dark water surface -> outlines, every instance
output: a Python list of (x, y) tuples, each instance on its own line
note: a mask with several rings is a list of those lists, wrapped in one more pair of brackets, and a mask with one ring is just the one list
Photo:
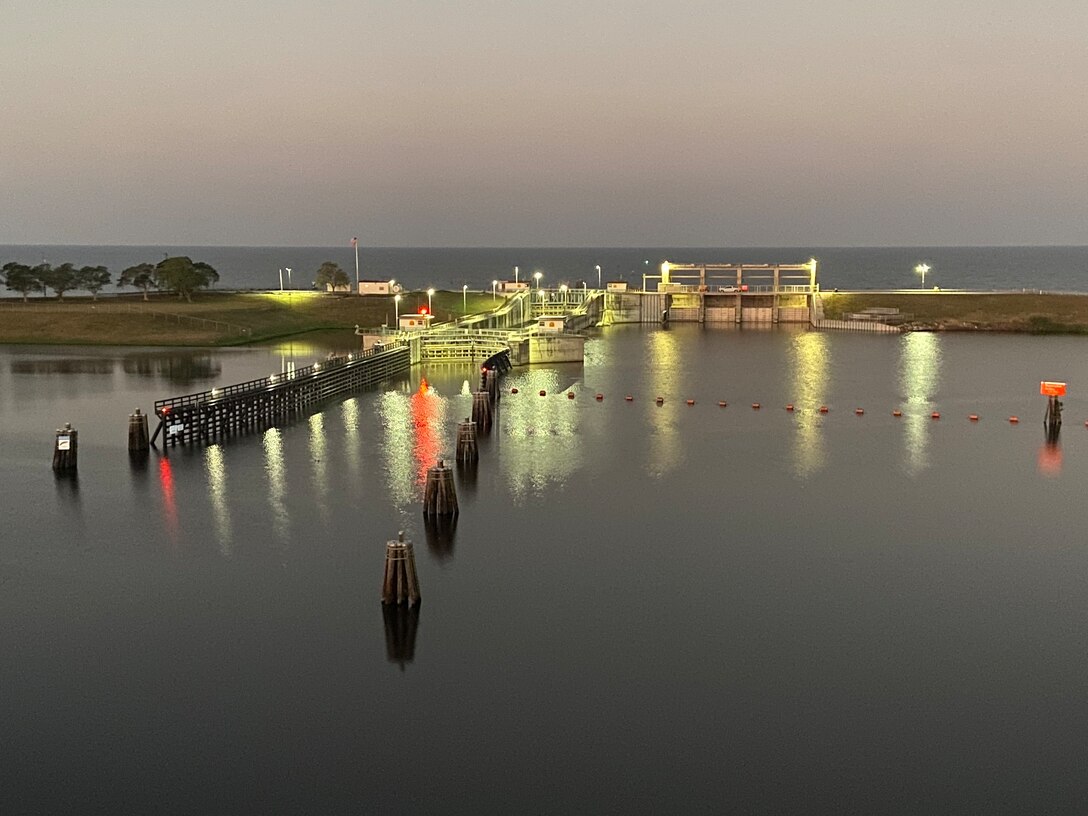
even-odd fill
[[(917, 333), (892, 337), (678, 327), (671, 330), (611, 328), (588, 343), (586, 365), (517, 369), (504, 381), (498, 426), (484, 442), (476, 476), (457, 475), (462, 512), (452, 538), (428, 537), (419, 505), (425, 469), (453, 447), (457, 421), (469, 413), (475, 371), (415, 368), (404, 380), (327, 407), (296, 423), (206, 448), (174, 449), (134, 468), (125, 451), (127, 415), (161, 398), (257, 377), (324, 356), (323, 344), (226, 351), (0, 348), (0, 712), (3, 813), (528, 812), (1083, 812), (1088, 801), (1082, 754), (1088, 723), (1087, 481), (1088, 340)], [(414, 541), (424, 600), (417, 615), (384, 615), (378, 597), (385, 543), (401, 528)], [(1070, 381), (1060, 447), (1044, 446), (1039, 379)], [(79, 480), (55, 480), (50, 469), (53, 430), (67, 420), (80, 429)]]

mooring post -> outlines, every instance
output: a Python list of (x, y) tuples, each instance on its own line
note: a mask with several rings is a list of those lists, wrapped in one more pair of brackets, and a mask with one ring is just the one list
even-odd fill
[(130, 453), (141, 453), (148, 452), (150, 448), (148, 422), (147, 416), (142, 414), (138, 406), (129, 418), (128, 449)]
[(418, 578), (415, 566), (412, 542), (404, 540), (404, 531), (399, 531), (397, 541), (387, 541), (385, 568), (383, 579), (381, 600), (383, 604), (407, 604), (413, 606), (418, 605), (421, 600)]
[(423, 512), (425, 516), (456, 516), (459, 511), (452, 470), (440, 458), (435, 466), (428, 470), (425, 486)]
[(52, 469), (58, 473), (71, 473), (77, 471), (78, 443), (78, 431), (72, 428), (71, 423), (66, 423), (65, 428), (56, 430)]
[(456, 461), (460, 463), (475, 462), (479, 457), (475, 423), (467, 416), (464, 421), (458, 424), (458, 430), (456, 450)]
[(475, 424), (478, 431), (485, 434), (489, 432), (492, 420), (491, 402), (487, 391), (480, 391), (474, 392), (472, 406), (471, 419)]

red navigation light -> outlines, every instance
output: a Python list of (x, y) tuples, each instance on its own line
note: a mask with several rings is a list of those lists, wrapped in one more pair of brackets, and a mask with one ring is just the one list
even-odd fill
[(429, 314), (428, 308), (425, 306), (420, 306), (418, 313), (421, 315), (425, 315)]

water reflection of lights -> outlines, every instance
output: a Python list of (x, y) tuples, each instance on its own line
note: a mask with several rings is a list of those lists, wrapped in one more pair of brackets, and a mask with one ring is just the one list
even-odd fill
[(423, 378), (418, 391), (409, 398), (414, 432), (414, 452), (417, 468), (416, 485), (423, 486), (426, 481), (427, 470), (435, 465), (444, 448), (444, 429), (447, 404)]
[(419, 389), (409, 395), (393, 392), (383, 393), (379, 401), (379, 411), (385, 433), (383, 446), (390, 493), (395, 504), (403, 505), (415, 501), (425, 480), (427, 469), (433, 466), (448, 444), (446, 423), (447, 401), (423, 380)]
[(1062, 469), (1062, 450), (1059, 443), (1047, 441), (1039, 448), (1037, 462), (1038, 471), (1041, 475), (1049, 477), (1055, 477), (1060, 476)]
[(359, 410), (358, 399), (350, 398), (341, 404), (341, 413), (345, 428), (346, 450), (348, 465), (356, 481), (360, 475), (361, 467)]
[(940, 385), (941, 353), (941, 340), (939, 334), (934, 332), (911, 332), (902, 336), (900, 343), (900, 388), (905, 407), (902, 418), (905, 424), (906, 470), (911, 475), (917, 475), (928, 467), (928, 437), (933, 407), (932, 400)]
[[(649, 401), (645, 401), (649, 427), (647, 471), (651, 476), (660, 477), (678, 468), (683, 459), (683, 441), (680, 434), (674, 406), (658, 408)], [(670, 331), (656, 330), (649, 337), (647, 359), (652, 362), (647, 371), (647, 392), (652, 395), (675, 394), (679, 390), (682, 367), (681, 340)]]
[(164, 518), (167, 531), (176, 544), (179, 530), (174, 481), (170, 461), (166, 456), (159, 458), (159, 476), (163, 499)]
[[(569, 400), (561, 395), (572, 387), (569, 383), (561, 384), (559, 371), (550, 369), (523, 373), (509, 384), (519, 389), (520, 394), (502, 401), (502, 434), (517, 442), (517, 454), (502, 457), (502, 464), (510, 490), (516, 499), (541, 493), (550, 482), (560, 484), (583, 463), (582, 446), (579, 442), (579, 408), (576, 400)], [(536, 396), (541, 389), (551, 396)]]
[(209, 494), (218, 537), (221, 555), (228, 556), (232, 554), (232, 532), (229, 508), (226, 499), (226, 469), (222, 447), (215, 443), (204, 450), (204, 465), (208, 483)]
[(282, 435), (279, 429), (271, 428), (263, 434), (262, 440), (265, 456), (265, 468), (268, 479), (268, 495), (272, 518), (273, 529), (283, 542), (287, 544), (289, 531), (289, 518), (285, 502), (286, 496), (286, 479)]
[(818, 471), (824, 466), (826, 457), (824, 436), (821, 430), (822, 418), (818, 408), (826, 401), (826, 390), (830, 348), (827, 334), (820, 332), (800, 332), (793, 337), (793, 352), (790, 358), (792, 392), (798, 409), (793, 417), (797, 432), (793, 435), (794, 447), (793, 465), (798, 476), (806, 477)]
[(327, 519), (328, 513), (328, 483), (326, 462), (327, 458), (327, 443), (324, 425), (324, 416), (321, 412), (310, 416), (308, 423), (310, 432), (309, 438), (311, 463), (312, 463), (317, 506), (323, 517)]

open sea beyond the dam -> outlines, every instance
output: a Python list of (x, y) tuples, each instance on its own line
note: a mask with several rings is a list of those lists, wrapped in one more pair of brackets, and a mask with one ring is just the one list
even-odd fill
[[(0, 347), (0, 814), (419, 813), (1085, 813), (1088, 803), (1083, 753), (1088, 726), (1088, 501), (1088, 337), (918, 333), (877, 335), (681, 324), (670, 327), (616, 326), (590, 332), (584, 363), (518, 368), (503, 377), (496, 426), (481, 441), (478, 467), (454, 471), (461, 511), (454, 530), (435, 535), (424, 526), (420, 503), (427, 468), (453, 453), (458, 421), (469, 415), (477, 368), (429, 364), (292, 421), (217, 444), (154, 450), (148, 461), (131, 461), (126, 448), (129, 413), (161, 399), (259, 378), (355, 348), (350, 332), (237, 349)], [(954, 260), (1006, 259), (992, 286), (1040, 285), (1026, 260), (1046, 257), (1046, 288), (1084, 288), (1085, 250), (842, 250), (839, 286), (863, 286), (864, 257), (906, 265), (894, 281), (887, 265), (867, 286), (911, 284), (909, 264), (925, 257), (950, 287)], [(395, 250), (365, 255), (372, 265), (413, 285), (458, 283), (460, 277), (434, 278), (444, 256), (486, 279), (521, 259), (569, 274), (601, 257), (629, 273), (639, 251), (599, 256), (579, 250)], [(401, 529), (414, 544), (423, 600), (419, 609), (383, 609), (379, 599), (386, 544)], [(260, 285), (277, 264), (322, 261), (328, 251), (220, 249), (203, 257), (224, 269), (224, 285)], [(1069, 381), (1064, 427), (1056, 445), (1044, 440), (1040, 379)], [(78, 478), (55, 478), (50, 466), (55, 430), (68, 421), (79, 431)], [(793, 260), (805, 250), (677, 254), (678, 259)], [(93, 258), (56, 250), (77, 263), (138, 261), (146, 252), (102, 249)]]
[[(361, 280), (396, 280), (409, 289), (425, 288), (488, 290), (493, 280), (513, 279), (516, 265), (523, 280), (540, 270), (543, 286), (597, 284), (597, 264), (601, 267), (601, 281), (625, 280), (632, 286), (642, 286), (642, 274), (657, 274), (662, 261), (686, 263), (802, 263), (814, 256), (819, 262), (818, 279), (823, 289), (895, 289), (919, 287), (921, 280), (912, 270), (923, 262), (931, 266), (926, 278), (926, 288), (996, 290), (1088, 291), (1088, 247), (916, 247), (642, 248), (374, 248), (360, 245), (359, 256)], [(221, 275), (219, 289), (279, 289), (281, 269), (292, 268), (290, 279), (284, 272), (284, 285), (308, 289), (323, 261), (337, 262), (354, 281), (356, 260), (348, 239), (339, 247), (75, 246), (0, 245), (0, 265), (12, 260), (28, 264), (71, 262), (77, 266), (106, 265), (115, 279), (122, 269), (144, 262), (156, 263), (166, 255), (185, 255), (212, 265)], [(0, 289), (0, 296), (17, 296), (12, 292)]]

